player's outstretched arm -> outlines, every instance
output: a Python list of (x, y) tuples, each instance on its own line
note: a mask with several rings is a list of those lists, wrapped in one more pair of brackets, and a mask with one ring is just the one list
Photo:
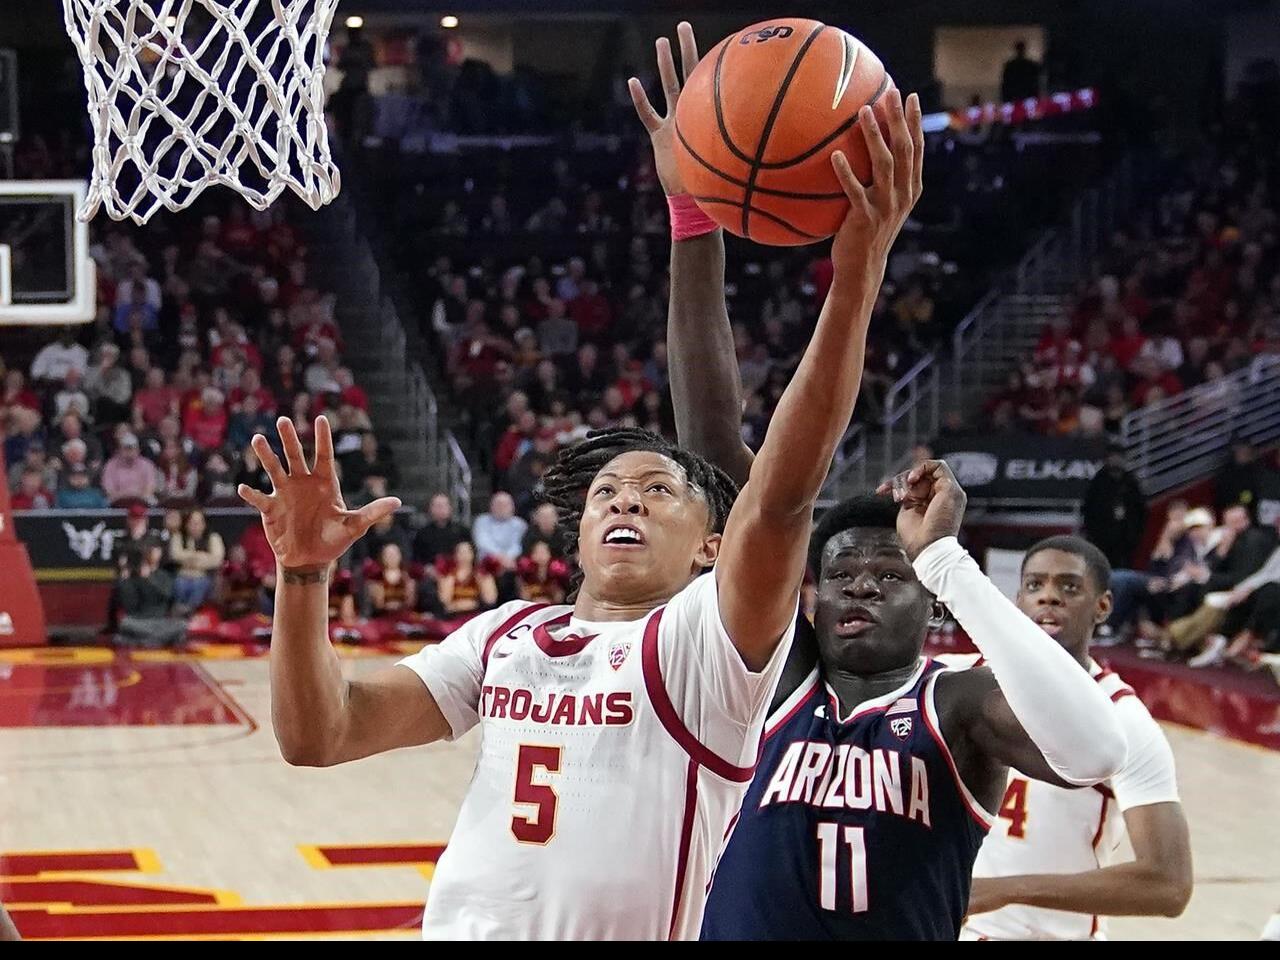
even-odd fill
[(843, 152), (831, 159), (852, 207), (833, 242), (834, 281), (800, 365), (780, 401), (751, 474), (728, 519), (716, 569), (721, 619), (749, 668), (763, 668), (792, 619), (803, 571), (814, 506), (836, 447), (848, 426), (861, 382), (867, 330), (892, 244), (922, 190), (923, 136), (919, 100), (914, 94), (905, 102), (895, 88), (884, 97), (891, 141), (887, 142), (869, 106), (860, 110), (859, 125), (867, 141), (872, 164), (872, 182), (866, 188), (857, 180)]
[(273, 484), (271, 495), (240, 485), (239, 495), (261, 513), (264, 528), (278, 563), (270, 664), (273, 727), (284, 759), (294, 765), (327, 766), (401, 747), (431, 742), (448, 734), (449, 726), (431, 695), (414, 673), (394, 666), (358, 681), (346, 681), (328, 638), (328, 574), (330, 566), (379, 519), (397, 510), (400, 500), (384, 497), (356, 511), (346, 510), (338, 485), (330, 425), (323, 415), (315, 421), (316, 455), (310, 469), (291, 420), (282, 417), (277, 421), (288, 471), (260, 433), (251, 443)]
[(1181, 916), (1193, 892), (1192, 863), (1188, 826), (1180, 803), (1167, 802), (1131, 808), (1124, 813), (1125, 825), (1135, 853), (1135, 860), (1077, 874), (1020, 875), (994, 878), (974, 878), (968, 914), (980, 914), (1013, 904), (1108, 916)]
[[(670, 262), (670, 287), (667, 338), (671, 390), (679, 443), (721, 467), (740, 487), (747, 482), (754, 455), (741, 439), (742, 409), (741, 385), (731, 328), (724, 297), (725, 254), (723, 232), (698, 211), (681, 180), (674, 153), (675, 110), (681, 88), (668, 39), (657, 40), (657, 61), (666, 101), (666, 115), (657, 114), (638, 79), (632, 77), (628, 86), (638, 114), (651, 138), (658, 177), (672, 210), (673, 234)], [(683, 74), (686, 81), (700, 59), (692, 27), (684, 21), (677, 28)], [(692, 235), (684, 236), (680, 218), (693, 218)]]
[(934, 459), (913, 466), (902, 485), (883, 485), (881, 492), (892, 490), (901, 504), (898, 531), (922, 584), (947, 606), (988, 661), (990, 669), (947, 674), (937, 685), (944, 734), (964, 736), (990, 758), (1040, 779), (1064, 785), (1086, 785), (1106, 779), (1118, 770), (1126, 757), (1125, 735), (1105, 693), (1071, 656), (999, 591), (956, 540), (967, 499), (946, 462)]

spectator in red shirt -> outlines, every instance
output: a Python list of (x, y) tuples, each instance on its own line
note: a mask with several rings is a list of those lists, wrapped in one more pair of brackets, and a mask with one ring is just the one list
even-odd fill
[(166, 383), (166, 376), (164, 371), (158, 367), (151, 367), (146, 374), (145, 386), (134, 394), (134, 409), (140, 412), (144, 425), (148, 428), (154, 428), (165, 416), (178, 411), (179, 391), (174, 387)]
[(258, 371), (252, 368), (246, 368), (241, 372), (238, 385), (231, 390), (228, 397), (228, 403), (233, 413), (241, 410), (247, 396), (252, 395), (257, 398), (258, 411), (267, 415), (273, 415), (277, 408), (277, 400), (274, 394), (263, 386)]
[(248, 259), (256, 253), (261, 241), (258, 232), (249, 221), (245, 208), (236, 203), (229, 209), (227, 219), (221, 230), (219, 240), (220, 246), (236, 259)]
[(613, 385), (622, 393), (623, 403), (628, 410), (633, 409), (644, 394), (654, 389), (653, 385), (645, 378), (643, 361), (633, 359), (627, 362), (623, 373)]
[(1054, 319), (1043, 332), (1035, 348), (1034, 361), (1038, 367), (1045, 368), (1059, 366), (1078, 359), (1082, 351), (1082, 344), (1071, 334), (1070, 321), (1065, 315)]
[(11, 505), (13, 510), (40, 510), (51, 509), (54, 505), (55, 495), (45, 487), (43, 474), (38, 468), (27, 468), (22, 472), (19, 489), (11, 496)]
[[(1131, 371), (1137, 380), (1130, 394), (1135, 405), (1142, 406), (1182, 392), (1183, 387), (1181, 382), (1173, 371), (1163, 369), (1157, 361), (1148, 356), (1137, 359)], [(1160, 391), (1158, 396), (1152, 394), (1156, 390)]]
[(1110, 346), (1110, 350), (1116, 357), (1122, 369), (1130, 370), (1148, 339), (1142, 333), (1137, 318), (1126, 314), (1122, 322), (1122, 328), (1120, 334), (1112, 339)]
[(188, 407), (183, 422), (184, 431), (201, 451), (207, 452), (219, 448), (225, 440), (228, 423), (228, 417), (223, 394), (211, 385), (203, 390), (199, 399)]
[(492, 335), (487, 322), (480, 317), (468, 323), (468, 331), (458, 344), (455, 352), (453, 365), (456, 375), (460, 374), (470, 379), (472, 383), (491, 383), (494, 379), (498, 363), (512, 355), (514, 351), (510, 344)]
[(11, 369), (5, 374), (3, 394), (0, 398), (0, 411), (12, 406), (22, 406), (37, 412), (41, 410), (41, 402), (39, 396), (26, 386), (26, 378), (22, 371), (17, 369)]
[(568, 305), (569, 316), (578, 327), (580, 339), (600, 342), (607, 334), (612, 322), (612, 309), (608, 300), (600, 291), (599, 285), (595, 280), (587, 279), (582, 282), (578, 296), (572, 299)]
[(525, 410), (514, 424), (508, 427), (499, 440), (494, 453), (494, 468), (500, 474), (504, 474), (511, 466), (529, 447), (538, 429), (538, 422), (536, 414), (529, 410)]
[(341, 389), (340, 398), (340, 404), (348, 404), (367, 413), (369, 408), (368, 394), (354, 382), (354, 377), (350, 369), (346, 367), (339, 367), (335, 375), (336, 379)]

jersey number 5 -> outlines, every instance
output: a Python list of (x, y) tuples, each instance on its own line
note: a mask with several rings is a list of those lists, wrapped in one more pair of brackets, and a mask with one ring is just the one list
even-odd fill
[(558, 795), (550, 784), (534, 782), (535, 773), (540, 770), (552, 773), (560, 772), (562, 747), (519, 745), (514, 794), (515, 806), (528, 808), (530, 815), (512, 815), (511, 832), (518, 842), (544, 845), (554, 838), (555, 832)]

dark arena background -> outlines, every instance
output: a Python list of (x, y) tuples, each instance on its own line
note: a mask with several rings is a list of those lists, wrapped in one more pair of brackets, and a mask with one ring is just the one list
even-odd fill
[[(652, 43), (688, 18), (704, 52), (733, 31), (773, 16), (811, 17), (845, 29), (877, 53), (901, 90), (920, 93), (925, 125), (924, 194), (894, 246), (871, 324), (861, 394), (818, 505), (820, 511), (925, 458), (945, 458), (969, 495), (963, 542), (991, 579), (1012, 596), (1025, 548), (1048, 534), (1080, 532), (1111, 560), (1115, 612), (1094, 638), (1093, 659), (1120, 674), (1160, 723), (1173, 749), (1195, 860), (1195, 893), (1182, 916), (1114, 918), (1111, 939), (1255, 939), (1280, 902), (1280, 464), (1280, 1), (924, 0), (689, 2), (340, 0), (323, 56), (326, 129), (342, 190), (315, 211), (288, 190), (260, 211), (222, 185), (145, 222), (75, 219), (91, 176), (93, 142), (83, 73), (57, 2), (4, 0), (0, 24), (0, 898), (24, 939), (413, 938), (475, 763), (479, 734), (325, 771), (287, 767), (272, 735), (268, 666), (277, 566), (258, 517), (235, 492), (272, 486), (249, 441), (259, 431), (279, 450), (276, 416), (291, 418), (309, 452), (318, 413), (331, 422), (342, 495), (353, 508), (392, 494), (404, 505), (352, 546), (331, 575), (329, 636), (351, 678), (442, 640), (476, 614), (513, 599), (563, 603), (575, 566), (539, 488), (558, 451), (599, 428), (635, 425), (675, 439), (666, 336), (671, 238), (666, 200), (626, 85), (636, 75), (661, 107)], [(726, 296), (743, 391), (742, 441), (758, 450), (832, 286), (831, 242), (770, 248), (727, 236)], [(971, 652), (964, 630), (946, 620), (929, 637), (934, 656)]]

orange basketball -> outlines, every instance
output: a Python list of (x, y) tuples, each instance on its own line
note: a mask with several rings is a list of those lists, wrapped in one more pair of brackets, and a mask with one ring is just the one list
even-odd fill
[(683, 181), (702, 209), (730, 232), (764, 244), (793, 245), (809, 243), (834, 234), (849, 206), (829, 159), (833, 151), (843, 149), (861, 182), (870, 181), (870, 160), (864, 139), (857, 125), (859, 108), (871, 103), (883, 130), (886, 125), (879, 106), (893, 83), (876, 54), (846, 32), (812, 19), (786, 18), (757, 23), (725, 38), (701, 60), (681, 92), (676, 111), (677, 159)]

